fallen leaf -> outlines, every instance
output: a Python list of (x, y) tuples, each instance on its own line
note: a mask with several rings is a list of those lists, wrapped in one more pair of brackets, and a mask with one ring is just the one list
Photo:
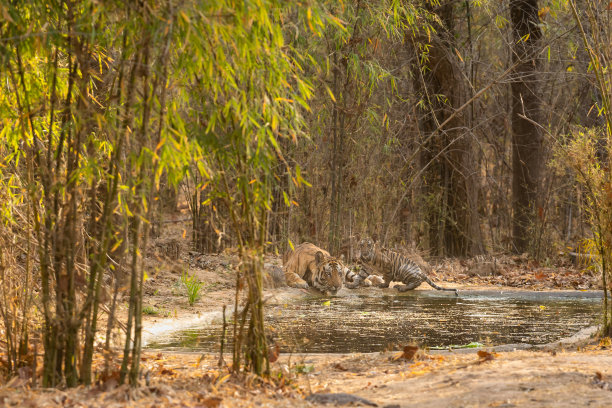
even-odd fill
[(216, 385), (220, 385), (227, 381), (231, 376), (231, 374), (228, 374), (226, 375), (217, 381)]
[(279, 345), (275, 342), (274, 343), (268, 346), (268, 359), (270, 363), (273, 363), (277, 361), (279, 357), (280, 353), (280, 349)]
[(535, 279), (539, 281), (545, 280), (547, 276), (547, 275), (545, 272), (541, 271), (536, 271), (534, 274)]
[(162, 368), (160, 372), (160, 375), (171, 375), (171, 376), (176, 374), (174, 370), (165, 368)]
[(222, 400), (221, 398), (217, 397), (210, 397), (200, 401), (200, 407), (211, 408), (215, 408), (220, 407)]
[(409, 346), (404, 346), (403, 351), (402, 353), (399, 353), (395, 356), (394, 356), (392, 360), (395, 361), (401, 359), (409, 360), (409, 361), (413, 360), (414, 356), (415, 356), (417, 351), (418, 351), (418, 346), (412, 345), (407, 345)]
[(483, 362), (492, 360), (495, 358), (494, 354), (483, 350), (478, 350), (477, 354), (480, 359), (480, 362)]
[(405, 346), (403, 351), (402, 358), (406, 359), (407, 360), (412, 360), (418, 350), (418, 346), (410, 345), (406, 346)]

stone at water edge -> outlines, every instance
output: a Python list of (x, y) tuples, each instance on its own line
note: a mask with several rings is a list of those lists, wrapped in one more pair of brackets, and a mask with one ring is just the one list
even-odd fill
[(368, 406), (378, 407), (378, 404), (361, 397), (355, 395), (344, 393), (316, 393), (310, 395), (305, 398), (308, 401), (315, 403), (324, 404), (347, 405), (362, 404)]

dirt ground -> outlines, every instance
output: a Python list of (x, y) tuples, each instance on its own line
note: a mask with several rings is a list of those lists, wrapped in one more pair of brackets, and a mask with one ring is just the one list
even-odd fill
[[(365, 398), (381, 407), (612, 407), (612, 347), (609, 339), (597, 339), (585, 334), (538, 350), (501, 350), (418, 351), (413, 355), (397, 352), (358, 354), (282, 355), (271, 366), (272, 378), (263, 380), (250, 376), (230, 376), (227, 366), (218, 367), (219, 355), (212, 354), (145, 351), (142, 360), (142, 386), (132, 390), (125, 386), (117, 386), (116, 375), (99, 382), (93, 387), (68, 390), (31, 390), (29, 379), (16, 377), (0, 388), (0, 406), (17, 407), (299, 407), (325, 406), (320, 402), (307, 400), (306, 395), (321, 393), (347, 393)], [(168, 226), (168, 234), (152, 242), (145, 261), (148, 278), (145, 284), (145, 342), (155, 336), (220, 314), (222, 305), (234, 305), (236, 256), (230, 252), (215, 255), (202, 255), (189, 250), (185, 237), (189, 224), (178, 222)], [(525, 257), (491, 257), (462, 260), (447, 259), (434, 264), (433, 280), (444, 286), (462, 289), (546, 290), (567, 289), (589, 290), (598, 288), (599, 276), (572, 263), (569, 258), (541, 265)], [(180, 282), (184, 273), (195, 275), (204, 284), (200, 298), (191, 306)], [(303, 294), (299, 289), (276, 289), (267, 287), (265, 297), (292, 298)], [(282, 263), (276, 255), (265, 259), (268, 268)], [(426, 284), (416, 290), (432, 290)]]
[(398, 357), (399, 353), (382, 353), (339, 355), (285, 355), (272, 365), (273, 379), (263, 383), (252, 377), (235, 378), (228, 375), (227, 370), (217, 368), (218, 356), (209, 354), (145, 353), (142, 361), (144, 374), (143, 385), (133, 391), (126, 386), (117, 387), (116, 382), (112, 379), (88, 389), (84, 388), (65, 390), (29, 390), (18, 378), (0, 389), (0, 405), (8, 407), (301, 407), (325, 406), (305, 399), (311, 393), (347, 393), (364, 398), (381, 407), (612, 407), (612, 354), (609, 347), (587, 346), (579, 350), (519, 351), (485, 354), (481, 357), (475, 353), (419, 353), (410, 361)]

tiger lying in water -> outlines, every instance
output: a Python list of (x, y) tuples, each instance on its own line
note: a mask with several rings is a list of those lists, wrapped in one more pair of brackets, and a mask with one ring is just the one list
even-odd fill
[(384, 283), (379, 287), (388, 288), (391, 281), (398, 281), (404, 284), (395, 287), (401, 292), (411, 290), (419, 286), (422, 282), (426, 282), (435, 289), (447, 291), (454, 291), (456, 296), (458, 296), (457, 289), (447, 288), (440, 287), (432, 281), (421, 268), (421, 267), (407, 257), (385, 248), (379, 248), (370, 238), (366, 238), (359, 241), (358, 252), (358, 256), (363, 262), (380, 271), (383, 275)]
[(334, 294), (342, 287), (344, 274), (346, 269), (340, 260), (330, 256), (328, 252), (318, 247), (311, 243), (305, 242), (286, 253), (283, 257), (283, 269), (287, 285), (291, 287), (302, 288), (306, 289), (310, 286), (315, 288), (325, 294), (329, 293)]

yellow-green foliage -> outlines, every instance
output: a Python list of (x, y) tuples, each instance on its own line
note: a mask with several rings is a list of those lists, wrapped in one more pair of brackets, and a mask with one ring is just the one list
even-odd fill
[[(181, 1), (103, 2), (88, 0), (53, 2), (34, 0), (25, 2), (0, 2), (0, 194), (3, 225), (14, 224), (19, 210), (27, 236), (32, 237), (27, 259), (37, 263), (32, 269), (39, 271), (45, 347), (43, 386), (52, 386), (64, 379), (54, 375), (61, 370), (67, 386), (91, 382), (91, 356), (97, 328), (98, 302), (102, 277), (109, 268), (109, 252), (122, 250), (130, 270), (130, 298), (122, 381), (131, 360), (130, 379), (135, 384), (138, 370), (142, 305), (141, 249), (145, 247), (154, 190), (164, 174), (173, 183), (180, 181), (192, 163), (210, 188), (203, 193), (222, 198), (231, 215), (240, 246), (254, 248), (255, 254), (263, 251), (263, 227), (276, 181), (271, 172), (282, 155), (280, 140), (296, 140), (302, 129), (301, 111), (305, 110), (313, 87), (301, 77), (302, 67), (283, 35), (285, 17), (296, 10), (311, 31), (321, 30), (328, 17), (321, 9), (277, 0), (193, 0)], [(77, 296), (75, 281), (79, 267), (85, 274), (85, 296)], [(196, 299), (202, 283), (186, 276), (191, 302)], [(84, 352), (76, 347), (78, 330), (84, 331)], [(51, 277), (64, 275), (69, 283), (61, 287)], [(56, 331), (61, 332), (66, 344), (55, 344)], [(65, 357), (65, 362), (56, 362), (54, 347)], [(65, 306), (56, 308), (55, 299), (65, 299)], [(297, 186), (302, 182), (299, 172), (293, 179)]]
[(604, 311), (603, 328), (604, 332), (609, 332), (612, 327), (612, 308), (608, 309), (608, 292), (612, 279), (610, 267), (612, 259), (612, 169), (610, 165), (612, 147), (609, 140), (604, 135), (603, 129), (580, 129), (572, 133), (565, 143), (559, 144), (556, 149), (556, 156), (553, 164), (557, 170), (570, 169), (583, 193), (583, 208), (586, 212), (593, 236), (592, 238), (586, 237), (584, 248), (600, 264), (604, 293)]

